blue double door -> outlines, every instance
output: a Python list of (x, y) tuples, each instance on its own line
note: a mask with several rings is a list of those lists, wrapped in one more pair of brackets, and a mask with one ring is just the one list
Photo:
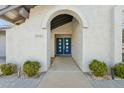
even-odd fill
[(66, 37), (62, 38), (56, 38), (56, 55), (70, 55), (71, 53), (71, 38), (69, 37), (64, 38)]

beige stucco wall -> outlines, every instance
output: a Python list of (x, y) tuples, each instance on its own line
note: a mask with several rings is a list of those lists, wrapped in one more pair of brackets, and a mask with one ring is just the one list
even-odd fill
[(46, 55), (45, 47), (46, 49), (45, 44), (45, 40), (42, 38), (46, 38), (44, 36), (40, 35), (39, 35), (38, 31), (41, 32), (39, 31), (41, 30), (37, 30), (37, 26), (33, 27), (29, 25), (30, 26), (23, 24), (18, 27), (16, 27), (8, 31), (6, 35), (7, 36), (6, 43), (7, 41), (6, 47), (7, 45), (6, 54), (6, 59), (8, 63), (15, 63), (19, 65), (21, 65), (27, 60), (36, 60), (40, 62), (41, 62), (43, 72), (45, 69), (46, 71), (46, 64), (43, 62), (46, 62), (46, 57), (45, 53)]
[(6, 38), (5, 31), (0, 31), (0, 57), (5, 57), (6, 56), (5, 52), (6, 53), (5, 49), (6, 51)]
[(83, 31), (81, 31), (81, 28), (79, 22), (75, 19), (73, 19), (72, 26), (72, 31), (73, 29), (72, 34), (72, 56), (75, 61), (80, 68), (82, 68), (82, 55), (83, 57), (82, 52), (82, 48), (83, 50), (82, 45), (82, 40), (83, 36), (82, 38), (83, 34), (82, 36)]
[[(113, 32), (114, 34), (113, 27), (113, 16), (112, 12), (114, 11), (114, 7), (116, 6), (36, 6), (35, 8), (31, 9), (29, 19), (26, 20), (26, 22), (9, 30), (7, 30), (6, 37), (7, 35), (6, 42), (6, 54), (7, 56), (6, 61), (9, 62), (13, 62), (19, 64), (23, 64), (24, 61), (30, 59), (34, 60), (38, 60), (41, 62), (42, 66), (42, 71), (46, 71), (48, 68), (48, 59), (48, 54), (49, 52), (47, 48), (48, 44), (47, 40), (48, 34), (50, 32), (47, 32), (48, 28), (46, 28), (42, 27), (42, 23), (43, 24), (46, 17), (50, 15), (49, 14), (55, 10), (60, 8), (61, 7), (72, 9), (78, 9), (77, 14), (78, 12), (81, 16), (85, 16), (85, 20), (87, 20), (88, 26), (88, 28), (83, 28), (83, 24), (81, 25), (82, 37), (82, 54), (82, 65), (83, 65), (81, 69), (85, 72), (89, 71), (88, 66), (88, 65), (92, 59), (97, 59), (103, 61), (104, 61), (109, 65), (115, 64), (113, 62), (113, 56), (114, 58), (113, 51), (114, 48), (113, 43)], [(115, 61), (120, 62), (120, 57)], [(79, 55), (78, 52), (77, 55)]]
[[(112, 34), (113, 36), (113, 30), (112, 25), (113, 20), (112, 17), (113, 19), (112, 11), (114, 11), (113, 8), (114, 10), (113, 6), (90, 6), (92, 7), (87, 7), (87, 9), (83, 9), (83, 8), (80, 10), (84, 11), (87, 17), (88, 23), (89, 26), (88, 31), (83, 32), (83, 49), (84, 53), (83, 56), (85, 59), (83, 63), (83, 69), (88, 70), (88, 66), (90, 62), (94, 59), (97, 59), (105, 62), (109, 65), (113, 65), (114, 63), (112, 59), (113, 59), (113, 38)], [(88, 10), (88, 12), (86, 11), (84, 10)]]

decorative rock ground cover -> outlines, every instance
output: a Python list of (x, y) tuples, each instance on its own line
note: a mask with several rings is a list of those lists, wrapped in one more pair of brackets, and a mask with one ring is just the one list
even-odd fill
[(84, 73), (87, 79), (90, 80), (112, 80), (112, 79), (111, 75), (106, 75), (102, 77), (97, 77), (90, 73)]

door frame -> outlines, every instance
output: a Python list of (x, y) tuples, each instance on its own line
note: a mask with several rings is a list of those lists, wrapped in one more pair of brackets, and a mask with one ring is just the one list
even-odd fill
[[(57, 55), (56, 52), (56, 38), (62, 38), (67, 37), (71, 38), (71, 43), (72, 41), (72, 34), (55, 34), (55, 37), (54, 42), (55, 40), (54, 45), (54, 51), (55, 49), (54, 54), (55, 58), (57, 56), (72, 56), (72, 54), (65, 54)], [(71, 49), (72, 49), (72, 42), (71, 44)], [(72, 51), (72, 50), (71, 50), (71, 51)]]

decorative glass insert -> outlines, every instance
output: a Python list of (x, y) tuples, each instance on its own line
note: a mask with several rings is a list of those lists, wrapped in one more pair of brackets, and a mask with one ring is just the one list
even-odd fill
[(62, 45), (60, 42), (59, 45)]
[(65, 51), (68, 52), (68, 50)]
[(59, 39), (59, 42), (61, 42), (61, 39)]
[(70, 47), (66, 46), (66, 50), (67, 49)]
[(66, 43), (66, 45), (69, 45), (69, 43)]
[(68, 42), (68, 39), (66, 39), (66, 42)]

